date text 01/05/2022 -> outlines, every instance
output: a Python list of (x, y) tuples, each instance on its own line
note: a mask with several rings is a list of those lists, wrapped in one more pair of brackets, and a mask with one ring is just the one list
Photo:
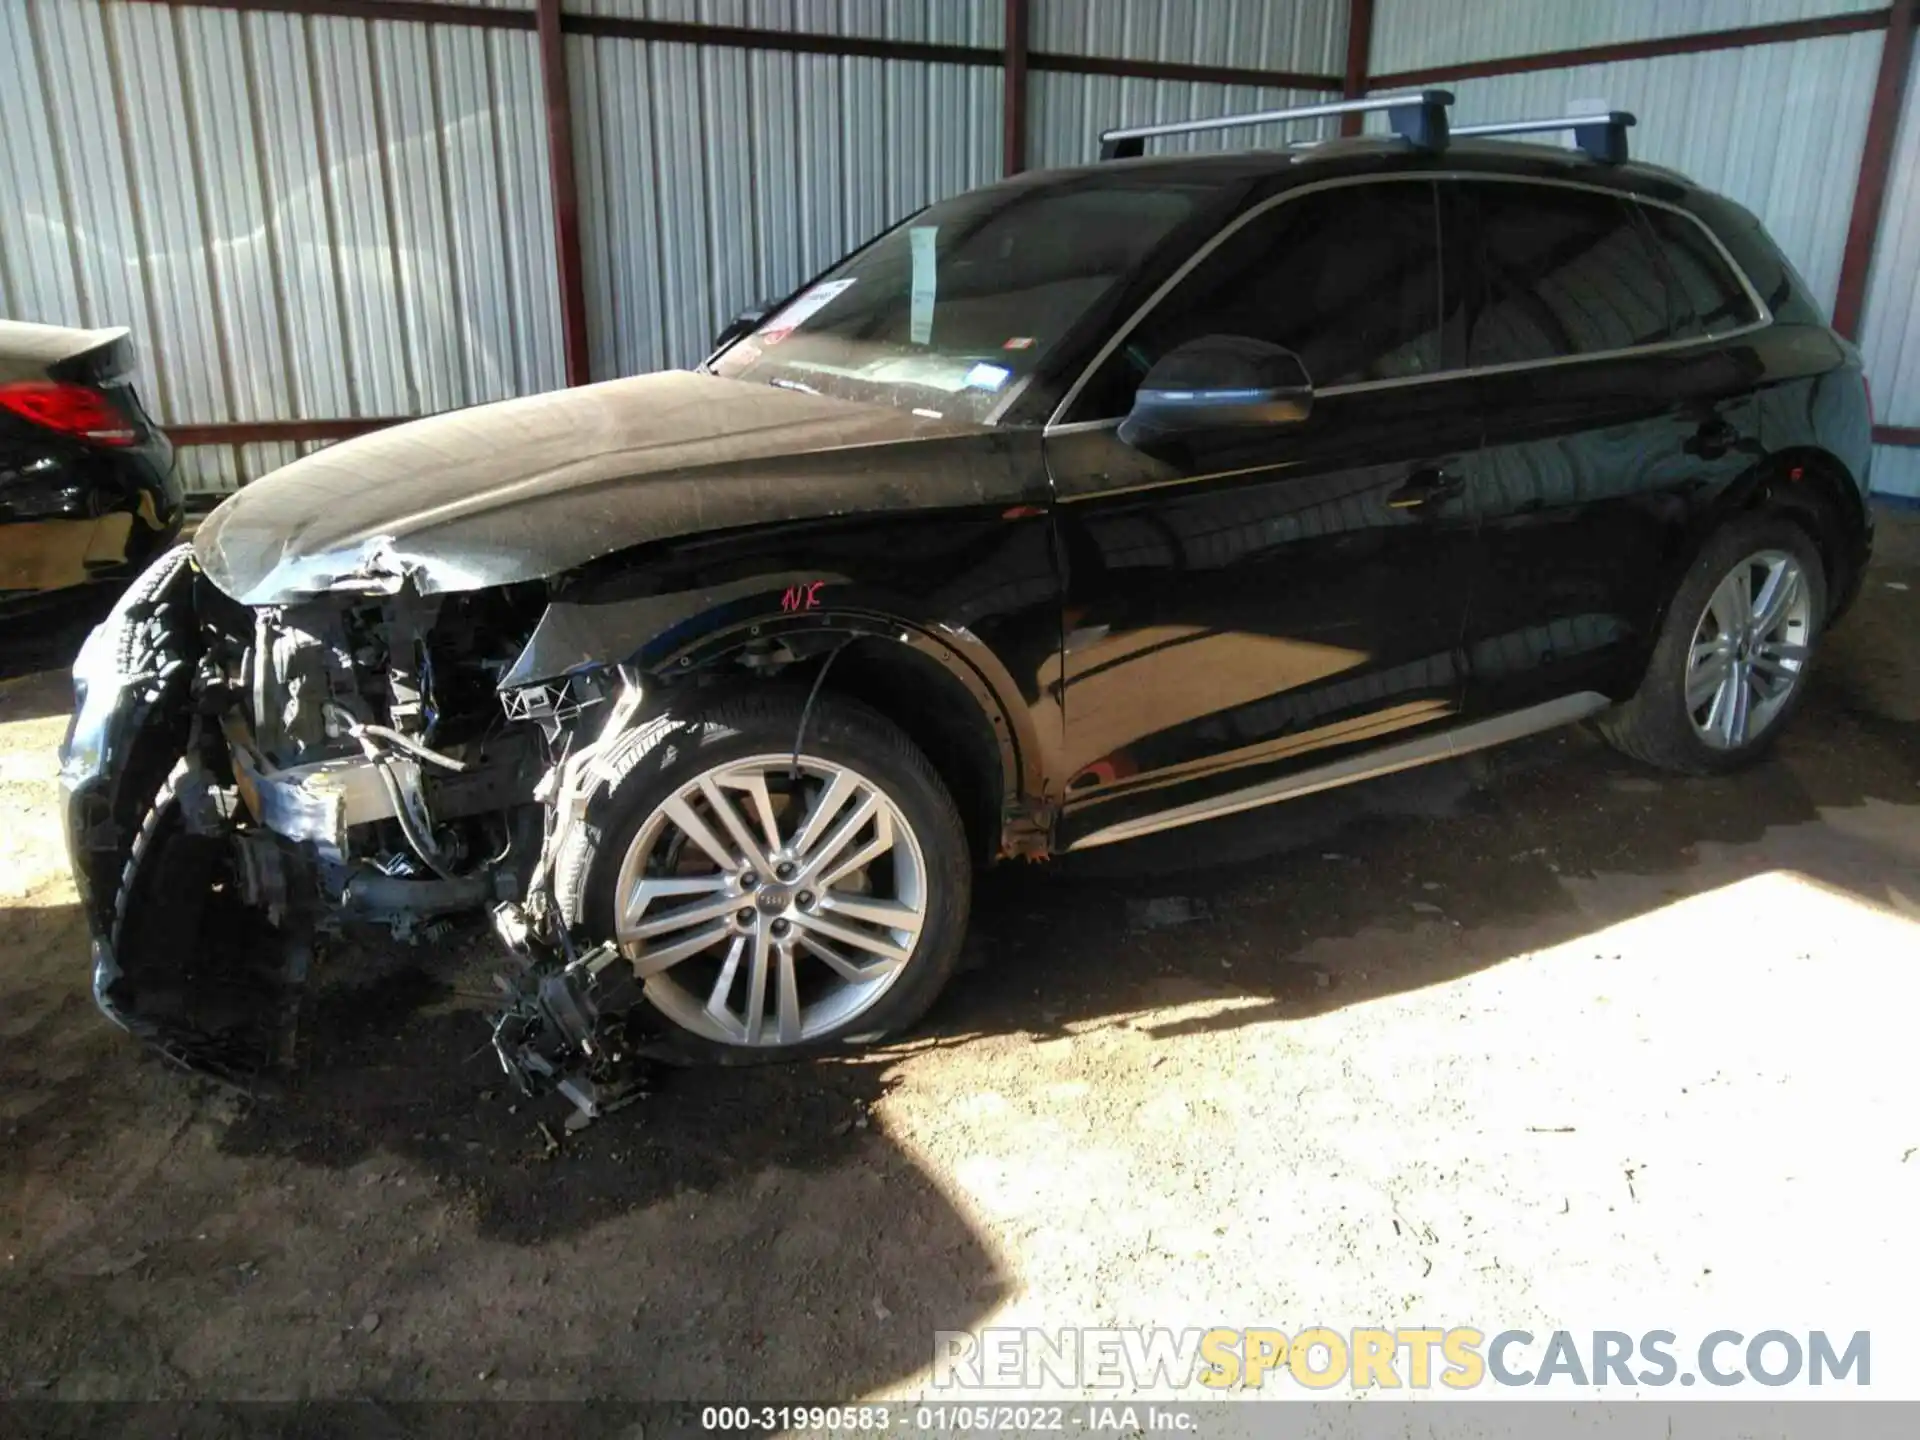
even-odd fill
[(802, 1431), (938, 1434), (1069, 1432), (1086, 1435), (1194, 1432), (1198, 1419), (1189, 1406), (1095, 1402), (1079, 1404), (915, 1404), (832, 1406), (771, 1405), (767, 1406), (708, 1406), (701, 1411), (701, 1428), (708, 1432), (787, 1433)]

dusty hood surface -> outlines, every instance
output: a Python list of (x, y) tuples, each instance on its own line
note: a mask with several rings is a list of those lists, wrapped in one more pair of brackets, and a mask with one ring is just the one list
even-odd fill
[(909, 412), (685, 372), (665, 372), (453, 412), (340, 443), (254, 481), (215, 510), (200, 527), (194, 545), (200, 566), (221, 589), (249, 604), (280, 603), (334, 589), (392, 591), (410, 577), (419, 593), (468, 590), (545, 577), (647, 540), (773, 521), (1021, 499), (1008, 433), (968, 423), (917, 417)]

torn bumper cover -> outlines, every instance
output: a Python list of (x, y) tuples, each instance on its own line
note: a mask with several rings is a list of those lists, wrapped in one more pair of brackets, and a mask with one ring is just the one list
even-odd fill
[(186, 545), (157, 560), (124, 594), (83, 646), (74, 666), (75, 713), (60, 749), (60, 777), (69, 859), (90, 934), (94, 1000), (108, 1018), (179, 1065), (233, 1083), (252, 1084), (267, 1065), (284, 1056), (293, 1000), (305, 975), (306, 948), (238, 905), (232, 854), (224, 842), (197, 832), (191, 822), (194, 768), (175, 774), (195, 732), (190, 685), (201, 642), (191, 599), (195, 577)]
[[(557, 1090), (590, 1119), (610, 1113), (647, 1094), (652, 1069), (642, 1056), (643, 1040), (630, 1026), (641, 996), (631, 966), (612, 944), (605, 944), (560, 967), (531, 963), (516, 976), (495, 977), (506, 1003), (494, 1018), (493, 1043), (503, 1070), (523, 1094), (535, 1094), (549, 1087)], [(496, 927), (510, 946), (526, 954), (516, 906), (503, 906), (495, 913)]]
[(173, 725), (171, 712), (185, 703), (192, 650), (190, 550), (182, 545), (161, 558), (124, 592), (105, 620), (91, 632), (74, 663), (75, 710), (59, 752), (61, 789), (70, 864), (92, 939), (96, 1000), (115, 1023), (134, 1028), (109, 997), (119, 973), (110, 949), (116, 900), (123, 871), (144, 812), (186, 742), (184, 726)]

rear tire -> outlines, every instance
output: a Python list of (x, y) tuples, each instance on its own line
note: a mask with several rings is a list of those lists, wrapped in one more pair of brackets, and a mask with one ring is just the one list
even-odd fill
[(1728, 773), (1763, 757), (1803, 699), (1826, 616), (1826, 582), (1819, 551), (1804, 529), (1782, 517), (1758, 515), (1738, 519), (1712, 535), (1674, 595), (1641, 687), (1630, 700), (1597, 720), (1602, 735), (1621, 752), (1659, 768), (1692, 775)]
[(665, 1048), (677, 1059), (725, 1063), (772, 1061), (877, 1039), (912, 1025), (929, 1008), (955, 969), (970, 906), (971, 864), (963, 826), (951, 796), (928, 760), (895, 725), (843, 696), (819, 695), (807, 716), (796, 781), (791, 759), (806, 700), (796, 692), (770, 690), (734, 696), (691, 716), (666, 716), (630, 735), (614, 765), (620, 777), (596, 796), (555, 859), (555, 894), (564, 922), (591, 941), (614, 940), (635, 966), (652, 1012), (663, 1022)]

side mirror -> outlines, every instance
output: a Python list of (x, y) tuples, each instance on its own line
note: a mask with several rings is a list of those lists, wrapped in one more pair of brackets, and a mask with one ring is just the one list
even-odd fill
[(1118, 431), (1120, 440), (1131, 443), (1198, 431), (1297, 423), (1307, 418), (1312, 408), (1312, 385), (1304, 365), (1294, 351), (1245, 336), (1209, 335), (1180, 344), (1155, 363), (1138, 389), (1133, 407)]
[(758, 328), (774, 308), (774, 302), (762, 301), (739, 312), (729, 324), (722, 329), (714, 339), (710, 353), (715, 354)]

